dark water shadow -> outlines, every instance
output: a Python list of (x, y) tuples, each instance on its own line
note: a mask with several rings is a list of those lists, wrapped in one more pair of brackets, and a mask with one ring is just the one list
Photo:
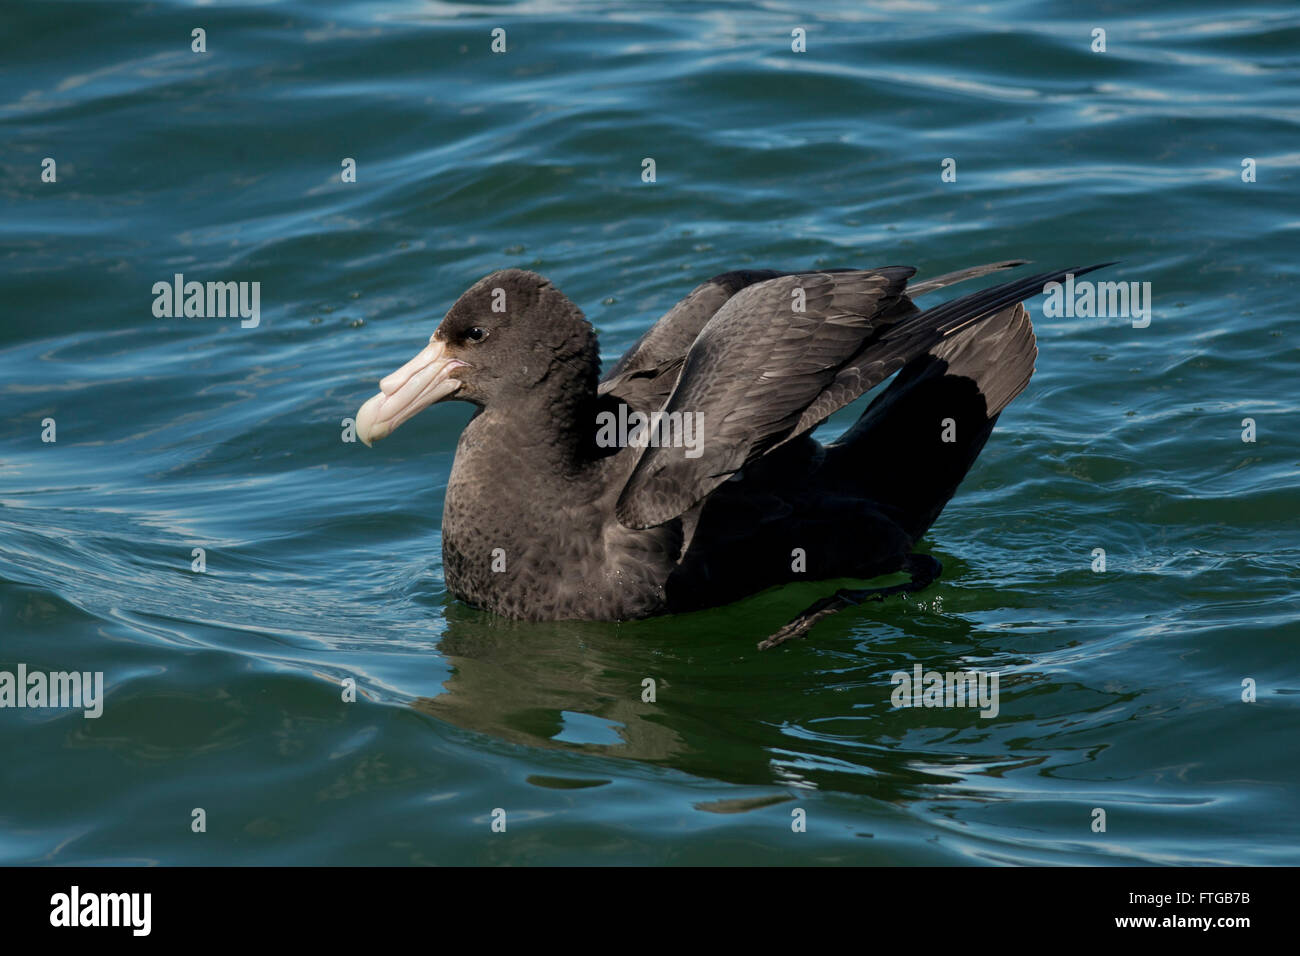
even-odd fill
[[(724, 609), (628, 624), (510, 622), (451, 602), (445, 608), (446, 630), (439, 647), (453, 671), (440, 695), (416, 700), (414, 707), (455, 726), (524, 746), (627, 759), (733, 784), (811, 788), (868, 795), (887, 801), (909, 801), (967, 781), (971, 773), (996, 777), (1018, 770), (1050, 774), (1058, 764), (1090, 759), (1089, 750), (1066, 747), (1056, 753), (1039, 732), (1032, 748), (1015, 742), (1064, 711), (1078, 718), (1113, 707), (1123, 697), (1034, 671), (1031, 658), (1006, 651), (959, 616), (927, 614), (914, 602), (885, 605), (823, 625), (809, 641), (761, 653), (754, 646), (788, 608), (801, 605), (803, 595), (773, 592)], [(1000, 719), (988, 720), (971, 708), (897, 708), (891, 703), (892, 675), (920, 664), (924, 670), (1002, 670)]]

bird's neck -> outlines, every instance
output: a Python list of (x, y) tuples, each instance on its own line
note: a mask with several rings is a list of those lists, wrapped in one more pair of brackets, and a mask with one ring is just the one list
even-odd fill
[(596, 456), (594, 439), (598, 404), (594, 382), (562, 383), (548, 379), (509, 402), (485, 408), (474, 417), (463, 432), (457, 454), (458, 459), (464, 454), (510, 464), (524, 480), (540, 480), (550, 477), (570, 481), (589, 471)]

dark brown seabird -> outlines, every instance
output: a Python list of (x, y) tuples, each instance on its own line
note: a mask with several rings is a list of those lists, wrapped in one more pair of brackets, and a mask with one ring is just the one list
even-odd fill
[[(1101, 266), (1043, 273), (992, 287), (922, 310), (912, 299), (1022, 262), (981, 265), (910, 285), (912, 267), (800, 272), (745, 270), (718, 275), (697, 287), (644, 334), (602, 379), (595, 331), (578, 308), (541, 275), (512, 268), (485, 276), (455, 301), (423, 351), (389, 376), (356, 415), (357, 434), (368, 446), (429, 405), (454, 398), (478, 407), (459, 440), (445, 498), (442, 532), (446, 585), (453, 595), (474, 606), (509, 617), (536, 620), (625, 620), (718, 606), (793, 580), (866, 579), (906, 570), (912, 580), (894, 587), (840, 591), (814, 604), (758, 646), (770, 647), (806, 632), (818, 619), (848, 606), (929, 585), (942, 569), (934, 558), (913, 551), (975, 461), (1001, 412), (1028, 384), (1038, 350), (1023, 300), (1041, 292), (1045, 284)], [(824, 446), (810, 435), (816, 425), (895, 373), (899, 374), (837, 441)], [(625, 428), (639, 414), (658, 427)]]

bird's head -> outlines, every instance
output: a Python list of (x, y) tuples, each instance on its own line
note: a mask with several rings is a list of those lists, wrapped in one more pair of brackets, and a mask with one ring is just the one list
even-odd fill
[(450, 308), (422, 352), (379, 382), (381, 391), (366, 402), (356, 415), (357, 434), (367, 446), (387, 435), (429, 405), (452, 399), (467, 401), (481, 408), (502, 407), (539, 395), (539, 389), (571, 388), (594, 391), (599, 361), (594, 331), (580, 309), (543, 277), (533, 272), (511, 269), (491, 273), (473, 285)]

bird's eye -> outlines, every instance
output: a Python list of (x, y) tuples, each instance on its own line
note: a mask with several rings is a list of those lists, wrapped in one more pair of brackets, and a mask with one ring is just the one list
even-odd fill
[(479, 327), (473, 327), (466, 332), (465, 336), (468, 340), (476, 342), (481, 341), (487, 337), (488, 333), (486, 329)]

